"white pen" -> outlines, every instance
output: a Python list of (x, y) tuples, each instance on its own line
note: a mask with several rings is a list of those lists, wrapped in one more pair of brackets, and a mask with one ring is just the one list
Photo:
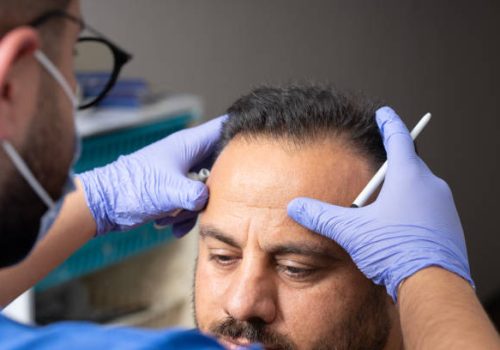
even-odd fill
[[(380, 185), (384, 179), (387, 171), (387, 160), (372, 178), (354, 201), (351, 207), (357, 208), (358, 207), (362, 207), (377, 189)], [(413, 140), (415, 140), (431, 119), (431, 114), (427, 112), (420, 120), (413, 129), (410, 134)]]

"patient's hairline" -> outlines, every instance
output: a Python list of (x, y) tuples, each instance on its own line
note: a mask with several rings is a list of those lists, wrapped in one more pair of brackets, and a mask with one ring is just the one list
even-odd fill
[(349, 150), (367, 160), (373, 169), (377, 169), (387, 160), (381, 137), (375, 121), (375, 111), (383, 103), (372, 100), (362, 93), (348, 90), (341, 90), (330, 84), (312, 83), (295, 83), (278, 86), (263, 85), (255, 88), (235, 101), (227, 110), (228, 117), (223, 124), (218, 150), (218, 155), (232, 139), (242, 137), (248, 140), (257, 140), (263, 138), (276, 140), (289, 148), (296, 149), (312, 144), (317, 140), (326, 139), (336, 140), (339, 136), (347, 141), (344, 148)]
[(217, 159), (226, 147), (233, 142), (238, 142), (242, 141), (251, 146), (254, 142), (264, 141), (282, 147), (285, 151), (290, 152), (300, 151), (301, 150), (308, 147), (313, 147), (330, 143), (334, 147), (339, 146), (343, 151), (354, 156), (359, 157), (362, 161), (367, 163), (371, 170), (375, 173), (378, 169), (380, 165), (375, 161), (365, 154), (350, 141), (347, 131), (340, 131), (334, 135), (326, 132), (314, 139), (310, 138), (301, 140), (297, 140), (290, 136), (286, 135), (277, 137), (273, 135), (262, 133), (258, 134), (252, 133), (240, 133), (236, 135), (219, 149), (216, 157)]

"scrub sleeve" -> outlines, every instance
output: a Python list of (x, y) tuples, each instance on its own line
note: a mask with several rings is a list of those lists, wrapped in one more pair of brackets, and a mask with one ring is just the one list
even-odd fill
[(196, 330), (171, 329), (165, 330), (150, 330), (122, 327), (113, 327), (101, 326), (85, 322), (64, 322), (42, 327), (34, 327), (21, 324), (11, 320), (0, 314), (0, 350), (26, 350), (30, 349), (43, 350), (47, 349), (54, 350), (70, 349), (75, 350), (86, 349), (102, 349), (109, 350), (116, 349), (125, 350), (132, 349), (136, 350), (171, 349), (203, 349), (212, 350), (225, 349), (213, 339), (202, 334)]

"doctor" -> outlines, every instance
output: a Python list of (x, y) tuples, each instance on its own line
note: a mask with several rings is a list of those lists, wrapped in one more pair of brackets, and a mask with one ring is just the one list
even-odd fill
[[(79, 143), (74, 130), (74, 110), (81, 106), (75, 95), (76, 84), (73, 71), (74, 47), (80, 32), (86, 27), (81, 17), (78, 0), (1, 0), (0, 7), (0, 264), (0, 304), (5, 305), (63, 261), (76, 249), (94, 236), (131, 228), (152, 220), (173, 225), (174, 234), (180, 237), (193, 228), (197, 211), (203, 208), (208, 198), (208, 190), (203, 184), (187, 179), (185, 173), (211, 157), (217, 142), (222, 118), (179, 132), (103, 168), (82, 174), (75, 180), (69, 171), (77, 156)], [(498, 336), (478, 302), (472, 286), (462, 230), (449, 189), (442, 180), (436, 178), (416, 155), (406, 127), (392, 110), (385, 108), (377, 111), (377, 119), (388, 154), (389, 172), (379, 198), (372, 205), (359, 209), (340, 208), (304, 198), (294, 200), (289, 206), (289, 215), (299, 223), (341, 244), (361, 270), (376, 283), (385, 285), (388, 292), (398, 304), (406, 348), (446, 348), (500, 348)], [(167, 348), (222, 349), (216, 341), (195, 331), (172, 330), (150, 331), (125, 328), (106, 328), (84, 323), (62, 323), (40, 328), (23, 326), (0, 316), (0, 349), (77, 349), (100, 348), (154, 349)], [(112, 50), (116, 58), (112, 76), (115, 80), (120, 68), (131, 56), (88, 27), (100, 41)], [(113, 79), (94, 101), (85, 101), (84, 106), (88, 107), (102, 98), (113, 84)], [(179, 208), (187, 209), (182, 215), (172, 219), (164, 214)], [(26, 258), (37, 241), (37, 248)]]

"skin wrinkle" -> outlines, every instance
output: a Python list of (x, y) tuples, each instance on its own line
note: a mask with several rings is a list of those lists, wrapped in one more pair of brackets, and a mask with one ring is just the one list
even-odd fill
[[(195, 275), (195, 315), (197, 324), (202, 331), (217, 335), (242, 334), (253, 338), (246, 340), (251, 342), (268, 340), (279, 348), (306, 349), (356, 349), (360, 348), (383, 349), (384, 342), (399, 343), (399, 324), (395, 308), (382, 288), (374, 285), (357, 269), (347, 253), (334, 242), (309, 231), (289, 218), (286, 210), (288, 202), (296, 196), (307, 196), (341, 205), (348, 205), (374, 173), (363, 159), (345, 151), (334, 141), (321, 140), (291, 152), (273, 140), (259, 139), (259, 143), (251, 143), (246, 140), (234, 139), (226, 146), (214, 165), (208, 183), (211, 195), (206, 208), (200, 217), (200, 236), (198, 260)], [(330, 254), (301, 254), (300, 248), (324, 249)]]
[[(335, 254), (331, 252), (331, 249), (327, 249), (322, 245), (310, 242), (303, 242), (297, 243), (293, 242), (293, 243), (278, 245), (267, 248), (267, 252), (272, 255), (285, 255), (296, 254), (306, 256), (326, 258), (334, 260), (339, 260), (340, 254), (339, 253)], [(241, 248), (240, 244), (226, 234), (214, 227), (208, 226), (203, 226), (200, 231), (200, 235), (204, 240), (208, 238), (215, 239), (236, 248)]]

